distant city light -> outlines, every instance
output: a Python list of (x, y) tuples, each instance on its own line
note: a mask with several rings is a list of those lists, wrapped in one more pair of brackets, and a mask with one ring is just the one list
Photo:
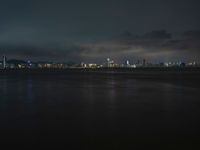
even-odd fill
[[(32, 62), (31, 60), (25, 61), (21, 61), (17, 60), (13, 61), (7, 60), (7, 58), (5, 55), (2, 57), (2, 61), (0, 61), (0, 69), (44, 69), (57, 69), (76, 68), (89, 68), (93, 69), (98, 68), (131, 68), (136, 69), (134, 68), (139, 68), (163, 67), (200, 67), (200, 64), (195, 61), (191, 61), (187, 63), (179, 61), (171, 62), (172, 61), (168, 62), (155, 63), (147, 62), (144, 58), (142, 61), (140, 60), (135, 61), (135, 63), (130, 63), (129, 59), (128, 61), (127, 59), (124, 64), (120, 64), (113, 62), (115, 61), (110, 58), (107, 58), (105, 62), (101, 64), (94, 63), (87, 63), (81, 62), (80, 64), (74, 63), (65, 63), (45, 62)], [(130, 62), (134, 62), (133, 60)]]

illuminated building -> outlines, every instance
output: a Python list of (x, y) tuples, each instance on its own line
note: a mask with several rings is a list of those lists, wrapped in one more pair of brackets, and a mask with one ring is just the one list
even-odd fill
[(88, 64), (88, 67), (91, 68), (97, 68), (97, 64)]
[(6, 67), (6, 64), (7, 60), (6, 56), (3, 56), (3, 69), (7, 68)]
[(107, 67), (110, 67), (110, 58), (107, 58)]
[(128, 60), (126, 62), (126, 67), (130, 67), (131, 66)]
[(107, 66), (108, 68), (116, 66), (114, 64), (114, 61), (109, 58), (107, 58)]
[(136, 64), (134, 64), (130, 66), (133, 68), (137, 68)]

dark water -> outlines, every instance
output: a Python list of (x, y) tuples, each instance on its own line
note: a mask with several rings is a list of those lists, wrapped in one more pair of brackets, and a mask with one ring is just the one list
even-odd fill
[(109, 75), (97, 75), (93, 74), (83, 75), (75, 73), (70, 74), (42, 75), (18, 75), (0, 76), (0, 143), (5, 144), (25, 146), (38, 145), (45, 147), (49, 147), (54, 146), (58, 147), (63, 146), (84, 149), (126, 149), (132, 147), (161, 147), (162, 149), (186, 147), (193, 148), (197, 145), (200, 139), (200, 125), (199, 121), (200, 111), (200, 87), (184, 84), (184, 80), (179, 81), (175, 80), (159, 81), (140, 79), (136, 79), (132, 77)]

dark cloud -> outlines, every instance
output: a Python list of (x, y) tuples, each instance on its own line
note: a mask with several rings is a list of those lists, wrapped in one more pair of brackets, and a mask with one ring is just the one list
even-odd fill
[(165, 30), (155, 30), (149, 33), (146, 33), (143, 37), (143, 38), (152, 39), (168, 39), (172, 38), (172, 35)]
[[(10, 57), (24, 58), (25, 57), (37, 59), (61, 60), (92, 61), (103, 61), (108, 57), (112, 57), (117, 60), (129, 58), (140, 58), (145, 57), (152, 60), (163, 59), (195, 59), (199, 57), (199, 44), (200, 17), (199, 0), (166, 0), (168, 1), (153, 0), (149, 1), (145, 0), (102, 0), (100, 1), (88, 0), (18, 0), (2, 0), (0, 3), (0, 55), (6, 54)], [(122, 32), (122, 35), (112, 37), (112, 36)]]
[(9, 56), (10, 59), (14, 58), (15, 59), (28, 59), (38, 61), (65, 61), (63, 62), (72, 61), (77, 61), (81, 60), (80, 56), (79, 54), (81, 49), (80, 49), (78, 45), (70, 45), (61, 47), (61, 46), (59, 47), (55, 45), (50, 47), (48, 46), (40, 46), (42, 47), (37, 46), (33, 46), (29, 45), (30, 46), (15, 45), (11, 46), (5, 45), (0, 47), (0, 53), (5, 55)]
[(187, 31), (182, 34), (183, 36), (183, 37), (187, 38), (191, 38), (196, 39), (200, 38), (200, 30), (189, 30), (191, 31)]
[(193, 60), (197, 61), (200, 57), (200, 51), (199, 53), (200, 45), (200, 39), (198, 35), (200, 31), (188, 31), (176, 35), (172, 35), (172, 34), (164, 30), (157, 30), (159, 31), (154, 31), (141, 35), (135, 36), (129, 32), (125, 32), (117, 36), (109, 38), (105, 38), (105, 40), (85, 41), (73, 43), (67, 42), (63, 44), (62, 42), (55, 42), (43, 44), (35, 45), (20, 45), (13, 44), (12, 46), (8, 45), (1, 45), (0, 53), (9, 55), (11, 57), (24, 58), (28, 58), (38, 60), (47, 60), (74, 61), (81, 62), (79, 61), (92, 62), (90, 61), (100, 62), (104, 61), (108, 56), (114, 59), (119, 62), (123, 61), (125, 59), (129, 59), (133, 60), (140, 59), (144, 58), (150, 61), (160, 60), (187, 60), (185, 61)]
[[(198, 36), (196, 31), (188, 31), (183, 34), (177, 35), (173, 38), (172, 34), (168, 33), (168, 32), (163, 30), (155, 31), (145, 34), (141, 36), (132, 36), (132, 34), (128, 32), (121, 34), (119, 37), (113, 38), (111, 40), (95, 42), (96, 43), (83, 44), (82, 47), (84, 49), (82, 52), (82, 56), (86, 58), (89, 57), (96, 57), (94, 58), (103, 57), (101, 58), (109, 57), (113, 57), (118, 60), (126, 58), (135, 59), (140, 58), (144, 58), (148, 59), (152, 61), (159, 60), (185, 60), (187, 61), (192, 60), (196, 60), (200, 59), (200, 40)], [(192, 33), (196, 36), (192, 36), (193, 38), (183, 38), (186, 36), (179, 36), (185, 34), (185, 33)]]

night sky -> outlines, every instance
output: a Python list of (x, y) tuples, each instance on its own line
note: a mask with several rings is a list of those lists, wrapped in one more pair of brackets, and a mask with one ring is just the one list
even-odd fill
[(87, 62), (104, 62), (108, 56), (118, 62), (128, 59), (132, 61), (145, 58), (149, 61), (200, 61), (200, 0), (97, 0), (9, 0), (0, 0), (0, 55), (5, 55), (9, 58), (22, 59), (41, 60)]

